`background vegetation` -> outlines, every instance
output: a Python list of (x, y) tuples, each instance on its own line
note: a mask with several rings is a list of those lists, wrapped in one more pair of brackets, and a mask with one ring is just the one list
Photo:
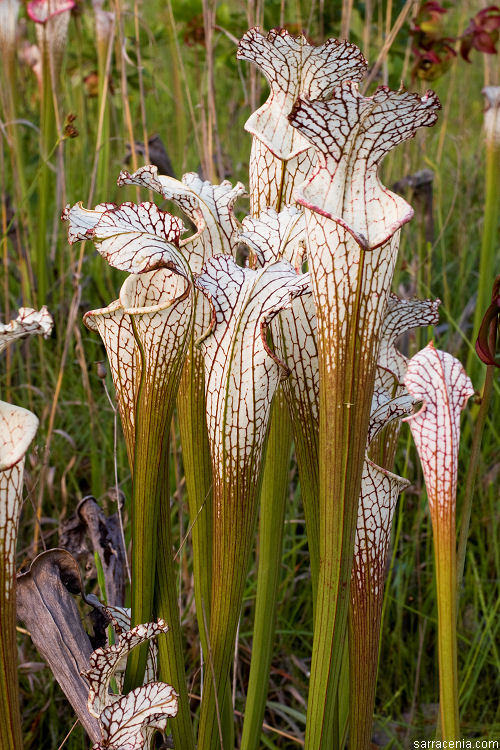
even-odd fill
[[(22, 514), (18, 561), (21, 567), (43, 548), (57, 546), (60, 526), (84, 495), (91, 493), (114, 511), (115, 471), (125, 498), (125, 528), (131, 479), (124, 445), (113, 408), (111, 379), (95, 366), (106, 357), (100, 339), (82, 326), (83, 313), (115, 300), (123, 276), (97, 257), (92, 245), (69, 247), (59, 216), (65, 203), (137, 200), (136, 190), (115, 187), (119, 169), (147, 163), (159, 148), (158, 138), (145, 148), (147, 140), (158, 134), (177, 178), (187, 171), (201, 171), (206, 178), (246, 182), (251, 139), (242, 127), (250, 112), (268, 93), (259, 75), (234, 57), (237, 40), (251, 24), (267, 29), (284, 23), (294, 33), (304, 29), (313, 43), (347, 32), (371, 63), (379, 62), (372, 84), (405, 85), (421, 92), (432, 84), (444, 106), (437, 127), (420, 134), (384, 164), (384, 182), (391, 185), (423, 168), (433, 171), (433, 193), (399, 184), (417, 210), (415, 220), (404, 229), (394, 292), (441, 298), (441, 325), (404, 342), (410, 354), (433, 336), (437, 346), (470, 363), (475, 387), (481, 389), (485, 370), (470, 356), (480, 253), (485, 190), (485, 159), (482, 132), (482, 85), (500, 82), (498, 57), (471, 52), (471, 64), (454, 57), (424, 73), (437, 78), (430, 85), (415, 66), (410, 25), (420, 5), (409, 0), (367, 0), (363, 3), (268, 0), (222, 2), (190, 0), (114, 0), (107, 9), (116, 13), (115, 37), (108, 57), (97, 41), (92, 3), (81, 0), (72, 13), (60, 82), (40, 85), (31, 66), (36, 27), (21, 8), (16, 52), (11, 62), (4, 56), (0, 98), (2, 106), (0, 150), (3, 320), (9, 320), (20, 305), (36, 307), (46, 301), (56, 322), (52, 340), (27, 342), (10, 352), (0, 375), (1, 397), (34, 410), (41, 423), (27, 466), (27, 495)], [(386, 594), (377, 700), (377, 736), (382, 747), (405, 748), (413, 738), (432, 736), (437, 714), (436, 620), (430, 523), (417, 459), (406, 427), (402, 434), (397, 471), (414, 482), (400, 500)], [(498, 387), (483, 437), (459, 616), (460, 703), (464, 737), (500, 737), (499, 694), (499, 480)], [(262, 748), (299, 748), (303, 739), (312, 632), (308, 554), (296, 467), (292, 461), (277, 635)], [(75, 718), (22, 628), (18, 629), (25, 748), (58, 749)], [(188, 540), (181, 550), (180, 582), (194, 711), (199, 688), (199, 660)], [(234, 684), (237, 710), (243, 711), (250, 650), (255, 576), (250, 576), (241, 622)], [(172, 457), (172, 496), (178, 512), (174, 530), (179, 548), (188, 528), (181, 457), (178, 447)], [(441, 21), (445, 36), (458, 37), (483, 3), (455, 0)], [(465, 416), (458, 504), (460, 510), (477, 406), (471, 405)], [(69, 749), (87, 747), (83, 732), (77, 726), (63, 745)], [(96, 571), (90, 564), (86, 572), (88, 590), (97, 590)], [(238, 206), (242, 217), (248, 208), (243, 199)]]

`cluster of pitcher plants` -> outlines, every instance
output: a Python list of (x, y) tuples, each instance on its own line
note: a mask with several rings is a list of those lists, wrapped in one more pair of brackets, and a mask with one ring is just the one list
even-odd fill
[[(359, 92), (368, 64), (356, 45), (331, 39), (318, 47), (279, 28), (265, 34), (255, 27), (241, 38), (237, 57), (258, 67), (270, 86), (269, 98), (245, 123), (252, 141), (249, 175), (250, 215), (239, 222), (234, 209), (244, 185), (213, 184), (190, 172), (179, 181), (149, 165), (119, 175), (118, 184), (141, 187), (148, 200), (84, 208), (80, 202), (65, 209), (69, 243), (91, 240), (105, 263), (129, 273), (115, 302), (85, 314), (84, 324), (100, 336), (106, 349), (132, 475), (130, 587), (130, 610), (108, 595), (106, 604), (86, 596), (107, 622), (108, 643), (84, 654), (83, 665), (61, 682), (97, 750), (131, 750), (149, 746), (156, 731), (170, 734), (177, 750), (230, 750), (236, 746), (231, 672), (247, 573), (258, 536), (258, 572), (252, 655), (241, 743), (243, 750), (258, 749), (271, 665), (283, 529), (291, 452), (295, 449), (308, 539), (314, 624), (305, 744), (306, 750), (341, 748), (368, 750), (371, 746), (384, 586), (393, 517), (399, 493), (412, 481), (393, 473), (401, 422), (409, 424), (422, 463), (433, 529), (439, 626), (440, 730), (444, 740), (459, 739), (456, 621), (457, 602), (455, 509), (460, 415), (474, 389), (459, 361), (430, 344), (409, 360), (397, 347), (398, 339), (413, 328), (437, 324), (439, 300), (401, 299), (390, 292), (401, 231), (414, 212), (405, 200), (382, 185), (377, 174), (385, 154), (437, 120), (440, 105), (433, 91), (421, 96), (380, 86), (370, 98)], [(27, 411), (1, 402), (0, 476), (1, 592), (0, 736), (2, 747), (22, 748), (15, 670), (14, 552), (22, 486), (23, 459), (36, 428), (36, 418)], [(177, 409), (190, 518), (196, 615), (203, 668), (201, 702), (193, 719), (179, 606), (177, 556), (174, 548), (168, 471), (172, 416)], [(31, 333), (49, 334), (51, 323), (47, 311), (20, 310), (19, 318), (0, 328), (0, 347)], [(18, 578), (19, 609), (29, 618), (26, 596), (41, 563)], [(165, 200), (175, 205), (188, 223), (159, 207)], [(103, 557), (97, 567), (105, 572), (109, 561)], [(36, 643), (37, 622), (28, 626)], [(82, 689), (89, 703), (77, 700)]]

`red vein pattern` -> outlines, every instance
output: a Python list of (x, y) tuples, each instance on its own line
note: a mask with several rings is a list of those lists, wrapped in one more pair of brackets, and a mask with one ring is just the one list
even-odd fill
[(472, 384), (460, 362), (451, 355), (435, 349), (432, 342), (410, 360), (404, 382), (408, 390), (415, 400), (424, 402), (421, 409), (415, 414), (407, 418), (422, 465), (433, 522), (451, 515), (453, 526), (455, 518), (455, 504), (460, 433), (460, 413), (474, 392)]
[(329, 697), (336, 689), (349, 602), (352, 550), (354, 540), (381, 329), (397, 256), (400, 228), (414, 214), (406, 202), (383, 187), (377, 176), (378, 165), (388, 151), (414, 134), (418, 126), (434, 124), (439, 103), (431, 92), (422, 97), (381, 88), (370, 98), (360, 96), (356, 83), (346, 82), (336, 88), (328, 102), (297, 100), (289, 120), (317, 150), (317, 164), (313, 175), (296, 190), (296, 199), (305, 209), (308, 260), (317, 315), (320, 388), (320, 555), (319, 596), (314, 642), (306, 736), (306, 745), (313, 750), (324, 747)]
[(151, 639), (162, 633), (168, 633), (168, 627), (162, 619), (157, 622), (139, 625), (121, 633), (116, 644), (96, 649), (91, 655), (89, 661), (89, 669), (81, 673), (89, 685), (88, 709), (92, 716), (99, 718), (105, 707), (118, 697), (110, 694), (110, 683), (116, 672), (122, 672), (128, 655), (131, 650), (142, 643)]
[(205, 262), (211, 257), (221, 253), (234, 254), (236, 248), (239, 225), (234, 213), (234, 206), (238, 198), (246, 193), (244, 186), (238, 182), (234, 187), (227, 180), (217, 185), (204, 181), (195, 173), (188, 173), (182, 176), (182, 182), (170, 177), (158, 174), (157, 167), (148, 164), (132, 174), (122, 170), (118, 179), (118, 185), (133, 184), (157, 191), (164, 199), (171, 200), (178, 205), (195, 225), (198, 231), (193, 235), (181, 241), (182, 251), (193, 273), (200, 273)]
[[(192, 273), (200, 273), (204, 264), (210, 258), (220, 253), (235, 255), (240, 227), (234, 212), (234, 207), (238, 198), (245, 194), (244, 186), (239, 182), (233, 187), (229, 181), (224, 181), (218, 185), (203, 180), (195, 173), (184, 174), (181, 182), (171, 177), (159, 174), (156, 165), (145, 165), (132, 174), (122, 170), (118, 179), (118, 185), (127, 185), (131, 184), (153, 190), (161, 195), (164, 199), (174, 201), (195, 225), (197, 229), (196, 233), (180, 242), (180, 249)], [(206, 298), (195, 291), (194, 298), (195, 315), (194, 334), (198, 337), (209, 327), (210, 311)]]
[[(213, 326), (200, 343), (205, 358), (207, 413), (208, 426), (214, 453), (224, 452), (233, 457), (231, 462), (233, 471), (239, 473), (248, 456), (259, 456), (265, 433), (272, 395), (280, 379), (280, 366), (272, 355), (265, 340), (265, 330), (272, 318), (296, 296), (306, 293), (309, 280), (308, 274), (298, 275), (288, 262), (276, 263), (258, 271), (239, 267), (231, 257), (217, 256), (206, 264), (202, 274), (196, 278), (195, 284), (210, 300), (213, 307)], [(214, 455), (214, 468), (220, 476), (227, 476), (229, 467), (221, 455)]]
[(26, 452), (36, 433), (38, 426), (38, 420), (36, 416), (26, 409), (0, 401), (0, 559), (2, 563), (0, 567), (0, 576), (1, 592), (4, 597), (9, 598), (13, 588), (15, 571), (15, 551), (17, 535), (17, 526), (22, 500), (22, 493), (24, 458)]
[(137, 394), (142, 372), (139, 349), (134, 334), (132, 321), (135, 321), (146, 359), (145, 377), (147, 391), (157, 393), (157, 401), (161, 402), (166, 379), (170, 374), (172, 367), (179, 367), (183, 360), (187, 338), (190, 332), (192, 321), (191, 314), (190, 285), (186, 280), (167, 269), (160, 269), (148, 273), (130, 276), (125, 282), (120, 293), (120, 299), (112, 303), (108, 307), (88, 312), (84, 317), (84, 323), (91, 330), (98, 331), (104, 343), (109, 361), (130, 462), (132, 467), (135, 438), (135, 417)]
[(380, 341), (375, 389), (392, 393), (395, 385), (402, 386), (407, 368), (408, 360), (395, 346), (399, 337), (410, 330), (417, 327), (434, 325), (438, 323), (439, 317), (438, 309), (440, 304), (440, 300), (402, 299), (391, 293), (388, 299)]
[(431, 343), (410, 360), (404, 382), (412, 396), (423, 404), (417, 413), (407, 417), (422, 466), (427, 492), (433, 531), (433, 541), (436, 576), (436, 595), (438, 615), (438, 651), (441, 731), (444, 740), (453, 740), (460, 736), (460, 726), (458, 694), (458, 663), (456, 629), (457, 607), (456, 522), (456, 494), (460, 432), (460, 414), (474, 390), (472, 384), (460, 362), (449, 354), (438, 350)]
[[(316, 340), (317, 328), (314, 302), (310, 288), (307, 293), (293, 299), (289, 308), (282, 310), (272, 323), (271, 327), (275, 351), (281, 360), (287, 364), (290, 374), (282, 385), (291, 417), (307, 528), (313, 585), (315, 591), (319, 564), (319, 532), (317, 507), (318, 503), (319, 480), (318, 476), (319, 382), (318, 357)], [(259, 218), (247, 217), (242, 222), (243, 230), (240, 234), (240, 240), (250, 246), (256, 265), (261, 267), (281, 259), (288, 260), (298, 273), (305, 256), (305, 222), (303, 212), (294, 206), (287, 206), (278, 213), (270, 207), (261, 212)]]
[[(131, 609), (129, 608), (106, 605), (104, 609), (107, 615), (110, 617), (112, 625), (116, 635), (120, 636), (123, 632), (130, 631), (131, 627)], [(155, 640), (151, 640), (149, 644), (148, 657), (144, 679), (144, 683), (152, 682), (156, 679), (157, 675), (158, 647)], [(124, 674), (125, 670), (125, 660), (121, 660), (118, 665), (114, 674), (119, 692), (122, 692)]]
[[(395, 397), (407, 393), (403, 383), (406, 372), (408, 360), (395, 346), (399, 337), (415, 327), (436, 325), (439, 320), (438, 309), (440, 301), (412, 299), (406, 300), (391, 294), (388, 299), (381, 335), (375, 381), (375, 390), (387, 393)], [(401, 424), (401, 420), (394, 420), (387, 425), (386, 429), (378, 434), (371, 444), (369, 453), (371, 458), (377, 463), (390, 470), (393, 466)]]
[(113, 210), (118, 207), (116, 203), (106, 202), (96, 205), (94, 209), (87, 209), (83, 207), (83, 203), (80, 201), (73, 205), (67, 204), (61, 214), (61, 220), (69, 222), (67, 233), (69, 244), (73, 244), (78, 241), (84, 241), (88, 239), (92, 239), (94, 229), (100, 218), (105, 212)]
[(16, 319), (12, 320), (7, 324), (0, 323), (0, 353), (14, 340), (24, 338), (30, 335), (41, 335), (45, 338), (49, 338), (53, 325), (53, 319), (45, 305), (39, 311), (29, 308), (20, 308)]
[(266, 36), (256, 27), (245, 33), (239, 44), (237, 57), (253, 63), (262, 71), (270, 86), (270, 95), (265, 104), (252, 114), (244, 128), (254, 136), (250, 160), (250, 194), (252, 215), (258, 216), (267, 205), (277, 208), (293, 202), (294, 187), (309, 176), (314, 164), (315, 152), (301, 135), (290, 127), (287, 119), (298, 96), (324, 100), (329, 98), (335, 86), (346, 80), (361, 80), (365, 75), (367, 64), (359, 49), (348, 42), (331, 39), (317, 47), (309, 44), (304, 36), (293, 37), (284, 29), (272, 29)]
[(238, 234), (239, 241), (245, 243), (252, 251), (254, 258), (253, 266), (263, 267), (267, 264), (276, 262), (282, 259), (288, 261), (298, 273), (305, 257), (305, 222), (303, 212), (294, 206), (285, 206), (279, 213), (272, 208), (267, 208), (260, 213), (259, 217), (247, 216), (242, 220), (242, 231)]
[(307, 98), (324, 100), (329, 99), (335, 86), (345, 80), (361, 80), (365, 74), (367, 64), (359, 49), (349, 42), (332, 39), (317, 47), (309, 44), (304, 36), (294, 37), (285, 29), (272, 29), (265, 37), (257, 27), (245, 32), (238, 46), (237, 58), (246, 60), (256, 65), (265, 76), (270, 86), (270, 96), (261, 108), (251, 115), (245, 126), (246, 130), (263, 142), (272, 153), (280, 159), (287, 160), (309, 148), (309, 143), (290, 128), (287, 119), (295, 101), (301, 95)]
[[(350, 593), (349, 627), (350, 734), (350, 741), (353, 747), (369, 747), (371, 741), (376, 682), (385, 573), (393, 518), (398, 496), (410, 483), (406, 480), (377, 465), (366, 456), (364, 461), (358, 510)], [(370, 422), (368, 444), (388, 423), (400, 422), (401, 418), (411, 411), (413, 401), (407, 393), (393, 400), (381, 392), (375, 392)]]
[[(308, 274), (298, 276), (290, 263), (282, 262), (257, 270), (239, 267), (231, 257), (220, 255), (208, 261), (201, 275), (195, 279), (196, 286), (210, 299), (213, 312), (212, 325), (200, 343), (205, 361), (207, 420), (212, 458), (213, 484), (213, 580), (209, 635), (218, 701), (221, 706), (231, 662), (254, 529), (263, 444), (270, 412), (271, 400), (284, 369), (266, 343), (266, 330), (272, 319), (297, 296), (307, 292)], [(201, 747), (218, 736), (216, 713), (209, 707), (214, 700), (213, 683), (210, 678), (205, 683), (198, 742)]]
[(81, 202), (63, 211), (63, 220), (69, 220), (68, 238), (70, 242), (88, 239), (92, 239), (98, 252), (104, 257), (111, 266), (132, 273), (143, 273), (161, 267), (170, 267), (185, 275), (189, 275), (189, 268), (178, 248), (180, 236), (185, 230), (182, 220), (161, 210), (153, 203), (148, 202), (140, 204), (126, 203), (109, 208), (109, 204), (99, 206), (94, 210), (83, 209)]
[(154, 729), (164, 730), (169, 717), (174, 717), (177, 712), (177, 696), (172, 687), (164, 683), (156, 682), (149, 682), (125, 695), (115, 695), (110, 692), (110, 681), (118, 671), (122, 672), (128, 654), (132, 649), (162, 633), (166, 633), (168, 629), (163, 620), (156, 622), (138, 626), (121, 634), (117, 644), (95, 650), (90, 657), (90, 668), (81, 674), (89, 682), (89, 693), (88, 706), (90, 714), (99, 718), (102, 740), (93, 746), (93, 750), (141, 750), (150, 739)]
[(249, 166), (250, 209), (252, 216), (259, 216), (266, 207), (271, 206), (279, 208), (283, 205), (296, 203), (295, 189), (312, 173), (316, 157), (314, 149), (310, 148), (285, 161), (275, 156), (259, 138), (254, 137), (252, 143)]
[[(393, 474), (388, 470), (378, 466), (366, 456), (363, 470), (354, 554), (353, 580), (361, 591), (371, 588), (373, 594), (377, 595), (381, 591), (385, 575), (386, 556), (390, 539), (393, 514), (397, 498), (400, 492), (411, 483), (407, 480)], [(407, 392), (393, 400), (386, 394), (377, 391), (374, 398), (369, 428), (367, 449), (378, 433), (392, 421), (400, 420), (412, 410), (413, 401)], [(350, 593), (356, 598), (355, 586)]]
[[(202, 642), (205, 646), (202, 614), (203, 610), (202, 598), (209, 605), (212, 536), (211, 529), (211, 463), (206, 424), (203, 356), (194, 346), (191, 338), (177, 402), (187, 486), (189, 508), (193, 529), (195, 580), (195, 595)], [(246, 192), (240, 182), (233, 187), (227, 180), (216, 186), (202, 180), (194, 172), (184, 175), (181, 182), (164, 175), (159, 175), (156, 166), (148, 165), (131, 174), (122, 171), (118, 180), (119, 185), (133, 184), (156, 191), (165, 199), (174, 201), (196, 226), (197, 232), (180, 243), (180, 248), (193, 273), (199, 273), (205, 263), (215, 254), (223, 253), (230, 255), (235, 254), (240, 226), (233, 211), (237, 198)], [(210, 325), (211, 309), (207, 299), (196, 287), (193, 291), (194, 320), (193, 339), (201, 336)]]
[(440, 103), (433, 91), (429, 91), (422, 97), (412, 93), (392, 91), (385, 87), (379, 87), (372, 97), (362, 97), (355, 82), (347, 82), (336, 88), (331, 99), (327, 102), (298, 99), (289, 118), (291, 122), (317, 150), (318, 160), (314, 174), (296, 190), (296, 198), (299, 203), (340, 223), (349, 230), (361, 246), (372, 249), (384, 243), (405, 223), (413, 217), (413, 210), (404, 200), (381, 185), (377, 173), (378, 167), (384, 156), (397, 145), (414, 136), (419, 127), (429, 127), (435, 124)]
[(165, 731), (168, 719), (177, 715), (178, 705), (176, 694), (173, 688), (165, 683), (154, 682), (135, 689), (104, 709), (100, 717), (101, 732), (104, 738), (102, 742), (94, 744), (93, 750), (139, 750), (150, 745), (154, 730)]

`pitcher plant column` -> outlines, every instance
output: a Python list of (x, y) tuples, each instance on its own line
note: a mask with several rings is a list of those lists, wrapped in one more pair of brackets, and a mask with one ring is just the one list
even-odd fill
[(387, 152), (414, 134), (418, 127), (434, 125), (439, 104), (434, 94), (429, 92), (424, 97), (380, 88), (369, 99), (361, 96), (355, 83), (347, 82), (338, 87), (327, 103), (298, 99), (289, 120), (317, 149), (317, 168), (313, 176), (294, 192), (306, 215), (308, 259), (317, 314), (320, 387), (320, 550), (319, 595), (316, 614), (306, 734), (306, 750), (326, 749), (332, 697), (336, 693), (345, 638), (356, 522), (381, 326), (391, 285), (398, 250), (400, 229), (414, 214), (406, 201), (382, 187), (377, 174), (378, 166)]

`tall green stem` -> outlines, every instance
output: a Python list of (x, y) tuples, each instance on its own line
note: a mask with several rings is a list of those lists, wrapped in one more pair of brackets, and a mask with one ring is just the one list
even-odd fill
[[(159, 506), (164, 491), (163, 466), (165, 459), (164, 452), (161, 448), (169, 427), (172, 415), (172, 407), (167, 415), (163, 404), (150, 402), (151, 391), (146, 386), (146, 358), (133, 316), (131, 317), (135, 340), (140, 352), (141, 372), (136, 405), (133, 467), (131, 528), (132, 536), (131, 575), (132, 580), (131, 595), (131, 627), (152, 621), (153, 617), (153, 603), (157, 546), (152, 540), (156, 538)], [(128, 692), (143, 683), (149, 645), (144, 644), (129, 653), (125, 677), (124, 692)]]
[(320, 383), (320, 430), (319, 435), (320, 457), (319, 473), (320, 479), (320, 566), (306, 737), (306, 749), (328, 750), (329, 735), (339, 681), (346, 634), (352, 562), (359, 497), (379, 341), (372, 328), (384, 313), (385, 297), (379, 298), (376, 306), (367, 316), (367, 297), (374, 269), (385, 250), (366, 251), (359, 248), (356, 276), (352, 274), (350, 291), (352, 302), (343, 312), (343, 335), (339, 337), (328, 321), (329, 311), (318, 308), (318, 336)]
[[(153, 540), (158, 539), (157, 528), (160, 510), (165, 491), (165, 463), (168, 458), (168, 436), (184, 358), (182, 339), (166, 341), (164, 352), (159, 348), (152, 362), (144, 348), (151, 345), (147, 337), (142, 338), (138, 329), (140, 324), (144, 332), (155, 328), (147, 319), (141, 321), (141, 316), (136, 320), (130, 315), (134, 337), (140, 357), (141, 374), (136, 398), (132, 504), (132, 557), (131, 564), (132, 586), (131, 594), (132, 626), (151, 621), (153, 617), (153, 602), (155, 583), (155, 569), (157, 558), (157, 546)], [(147, 657), (147, 648), (141, 648), (132, 651), (128, 659), (124, 687), (125, 693), (142, 684)], [(172, 543), (170, 538), (158, 552), (162, 556), (171, 554)], [(169, 366), (163, 369), (169, 357)]]
[(198, 625), (203, 652), (206, 658), (207, 652), (203, 614), (204, 609), (208, 623), (210, 610), (212, 553), (212, 480), (211, 461), (206, 422), (204, 364), (202, 354), (191, 341), (190, 351), (183, 370), (177, 401), (177, 409), (179, 421), (183, 460), (192, 537), (194, 590)]
[(276, 621), (277, 600), (282, 554), (283, 529), (285, 517), (290, 456), (292, 442), (290, 415), (283, 392), (280, 388), (275, 395), (273, 402), (260, 500), (258, 575), (252, 647), (252, 654), (241, 745), (242, 750), (259, 750), (262, 724), (264, 717), (272, 655)]
[(318, 425), (313, 419), (310, 411), (302, 409), (287, 381), (283, 386), (290, 413), (295, 450), (298, 467), (302, 502), (306, 524), (310, 562), (313, 599), (313, 608), (315, 608), (319, 573), (319, 443)]
[[(191, 338), (190, 351), (183, 370), (177, 401), (177, 408), (181, 438), (183, 463), (186, 482), (192, 541), (194, 590), (199, 633), (202, 652), (205, 660), (204, 679), (211, 679), (207, 660), (208, 650), (205, 623), (209, 623), (212, 578), (211, 574), (212, 562), (212, 476), (210, 451), (206, 423), (205, 386), (203, 357)], [(228, 682), (222, 713), (222, 730), (227, 745), (234, 744), (234, 720), (230, 686)]]
[(443, 740), (449, 743), (460, 738), (458, 690), (457, 641), (457, 628), (456, 498), (460, 432), (460, 413), (474, 392), (472, 384), (460, 362), (447, 353), (438, 351), (431, 343), (410, 360), (405, 378), (405, 384), (411, 396), (424, 402), (423, 408), (407, 418), (420, 457), (428, 495), (433, 532), (438, 619), (438, 658), (439, 666), (441, 735)]
[[(257, 502), (259, 495), (261, 480), (260, 472), (255, 473), (251, 468), (254, 463), (251, 457), (245, 472), (234, 461), (233, 454), (228, 452), (224, 454), (223, 467), (214, 467), (213, 501), (214, 513), (214, 536), (219, 540), (214, 549), (212, 574), (213, 579), (210, 616), (208, 654), (205, 668), (207, 672), (205, 679), (198, 740), (198, 750), (218, 750), (222, 748), (220, 718), (234, 652), (234, 646), (253, 539)], [(222, 750), (233, 750), (224, 746)], [(238, 508), (239, 512), (235, 513), (233, 508)]]
[(438, 651), (440, 694), (440, 711), (442, 739), (449, 742), (460, 738), (458, 694), (458, 675), (456, 625), (457, 612), (456, 565), (456, 540), (453, 513), (453, 518), (442, 519), (447, 524), (441, 523), (439, 533), (434, 532), (434, 548), (436, 568), (437, 601), (438, 609)]
[(155, 616), (164, 619), (169, 627), (169, 632), (165, 638), (159, 639), (158, 679), (173, 685), (178, 695), (178, 714), (171, 723), (171, 728), (175, 747), (184, 750), (194, 750), (195, 746), (191, 719), (184, 660), (184, 649), (181, 628), (177, 586), (176, 582), (178, 578), (175, 566), (172, 540), (170, 498), (168, 478), (168, 462), (169, 458), (168, 443), (169, 428), (165, 433), (165, 447), (163, 451), (159, 478), (163, 490), (159, 509), (157, 538), (158, 542), (156, 595), (155, 600)]

